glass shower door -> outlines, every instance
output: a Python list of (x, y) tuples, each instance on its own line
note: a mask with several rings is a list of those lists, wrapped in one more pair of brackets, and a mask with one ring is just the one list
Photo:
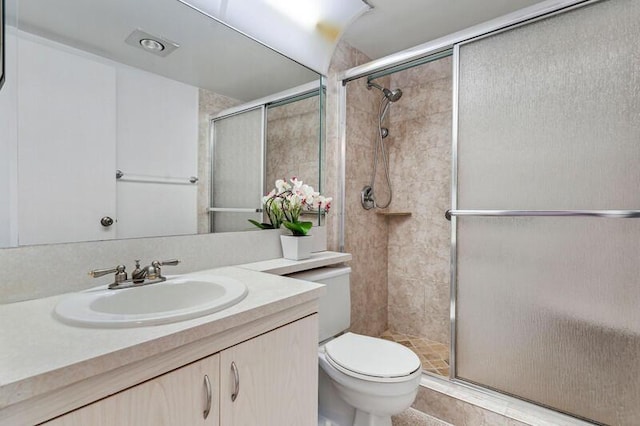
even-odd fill
[(251, 219), (262, 223), (262, 196), (264, 192), (264, 141), (265, 113), (264, 106), (215, 119), (212, 123), (212, 151), (210, 226), (211, 232), (223, 232), (253, 230), (257, 229), (247, 221)]
[(640, 207), (640, 55), (640, 1), (602, 1), (456, 47), (458, 93), (457, 138), (457, 192), (453, 206), (455, 253), (455, 377), (580, 417), (606, 424), (637, 425), (640, 414), (640, 220), (636, 217)]

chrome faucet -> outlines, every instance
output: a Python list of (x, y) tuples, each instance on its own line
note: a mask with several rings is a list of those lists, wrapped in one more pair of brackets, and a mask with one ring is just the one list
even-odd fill
[(162, 276), (161, 271), (161, 266), (175, 266), (181, 262), (177, 259), (162, 261), (152, 261), (151, 264), (142, 268), (140, 266), (140, 260), (135, 260), (136, 266), (134, 270), (131, 274), (131, 279), (127, 279), (126, 269), (125, 265), (119, 265), (115, 268), (94, 270), (89, 272), (89, 276), (96, 278), (111, 273), (115, 273), (114, 282), (107, 287), (110, 289), (120, 289), (156, 283), (166, 281), (166, 277)]
[(151, 281), (156, 280), (163, 281), (167, 279), (161, 275), (161, 266), (174, 266), (179, 264), (181, 262), (177, 259), (171, 259), (173, 260), (161, 261), (154, 261), (149, 265), (142, 268), (140, 266), (140, 260), (135, 260), (136, 265), (136, 269), (131, 273), (131, 278), (134, 283), (142, 283), (146, 279)]

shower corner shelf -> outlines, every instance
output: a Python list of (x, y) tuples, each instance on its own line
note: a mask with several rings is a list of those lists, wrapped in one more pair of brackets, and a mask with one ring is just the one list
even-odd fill
[(412, 215), (412, 213), (407, 211), (376, 211), (376, 214), (381, 215), (387, 217), (408, 217)]

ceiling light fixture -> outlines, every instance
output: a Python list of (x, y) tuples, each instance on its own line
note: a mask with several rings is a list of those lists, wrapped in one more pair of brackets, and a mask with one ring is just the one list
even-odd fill
[(156, 40), (147, 38), (146, 38), (139, 40), (139, 44), (144, 48), (151, 51), (161, 51), (165, 49), (165, 46), (160, 42)]
[(347, 26), (371, 7), (364, 0), (178, 0), (181, 2), (241, 32), (271, 48), (322, 74), (327, 75), (330, 61), (337, 44)]
[(165, 57), (177, 49), (180, 45), (165, 38), (150, 34), (140, 29), (135, 30), (125, 39), (125, 43), (137, 48), (140, 48), (147, 52), (158, 56)]

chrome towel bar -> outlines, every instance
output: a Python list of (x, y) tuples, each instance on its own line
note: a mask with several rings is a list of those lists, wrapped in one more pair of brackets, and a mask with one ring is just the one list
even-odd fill
[(126, 174), (120, 170), (116, 170), (116, 180), (121, 181), (126, 181), (142, 183), (176, 184), (181, 185), (189, 185), (196, 184), (199, 180), (199, 178), (195, 176), (185, 177), (172, 177), (162, 176), (140, 175)]
[(220, 212), (241, 213), (259, 213), (263, 212), (263, 208), (232, 208), (214, 207), (210, 207), (206, 210), (210, 213), (215, 212)]
[(640, 218), (640, 210), (447, 210), (445, 213), (445, 218), (450, 221), (452, 216), (499, 217), (581, 217), (618, 218)]

